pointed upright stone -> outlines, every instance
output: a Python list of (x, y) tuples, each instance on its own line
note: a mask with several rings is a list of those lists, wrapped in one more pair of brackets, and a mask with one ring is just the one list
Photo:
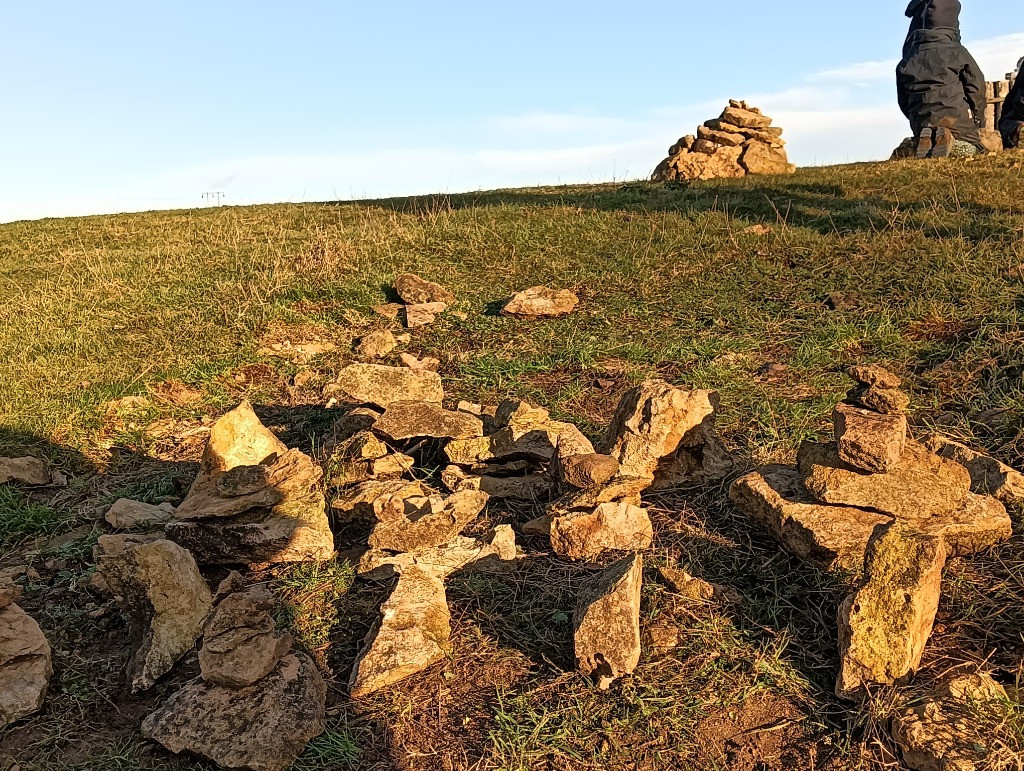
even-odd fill
[(639, 662), (641, 651), (640, 625), (639, 621), (643, 562), (641, 554), (634, 554), (613, 564), (583, 586), (574, 616), (574, 643), (577, 666), (580, 671), (594, 679), (599, 688), (605, 691), (616, 678), (633, 672)]

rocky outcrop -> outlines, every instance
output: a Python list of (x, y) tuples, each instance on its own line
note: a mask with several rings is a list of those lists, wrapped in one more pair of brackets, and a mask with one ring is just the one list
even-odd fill
[(14, 602), (16, 592), (0, 591), (0, 730), (40, 710), (43, 706), (52, 672), (52, 659), (51, 648), (37, 623)]
[(570, 314), (575, 310), (579, 302), (578, 297), (572, 292), (565, 289), (557, 290), (542, 286), (536, 286), (516, 293), (509, 299), (505, 303), (500, 311), (502, 315), (523, 318), (552, 318)]
[(168, 540), (135, 536), (109, 535), (100, 537), (93, 554), (98, 574), (119, 605), (129, 625), (134, 651), (128, 666), (128, 674), (132, 690), (136, 692), (148, 689), (183, 656), (192, 649), (202, 633), (202, 626), (212, 607), (212, 596), (191, 554), (179, 545)]
[(860, 587), (844, 601), (838, 613), (841, 669), (836, 688), (837, 696), (855, 698), (866, 686), (874, 684), (894, 685), (901, 682), (917, 669), (933, 626), (939, 602), (941, 574), (948, 553), (942, 537), (925, 535), (898, 523), (891, 526), (870, 545), (865, 566), (865, 578)]
[(333, 553), (333, 535), (326, 516), (326, 503), (320, 487), (322, 471), (310, 457), (294, 449), (290, 450), (263, 426), (246, 401), (219, 419), (212, 428), (199, 473), (186, 498), (175, 512), (176, 520), (166, 526), (167, 537), (191, 550), (201, 564), (236, 564), (277, 563), (328, 559)]
[(573, 619), (575, 656), (578, 670), (594, 679), (599, 688), (606, 690), (614, 680), (626, 674), (631, 674), (639, 663), (641, 652), (640, 625), (639, 621), (643, 562), (641, 555), (635, 554), (613, 564), (583, 586)]
[(173, 695), (142, 723), (142, 735), (156, 741), (173, 753), (190, 752), (212, 760), (224, 768), (251, 771), (284, 771), (300, 754), (308, 741), (325, 730), (326, 684), (310, 658), (303, 653), (293, 653), (284, 657), (267, 676), (246, 687), (234, 688), (198, 678)]
[(651, 176), (654, 181), (685, 181), (743, 177), (747, 175), (777, 175), (794, 173), (796, 167), (789, 163), (781, 129), (772, 126), (772, 121), (757, 108), (732, 99), (718, 119), (708, 121), (697, 129), (697, 134), (680, 138), (668, 151), (668, 157), (659, 164)]
[(350, 694), (352, 698), (360, 698), (417, 673), (445, 657), (451, 649), (451, 637), (450, 617), (443, 579), (416, 566), (403, 567), (392, 594), (382, 606), (380, 619), (367, 635), (350, 679)]

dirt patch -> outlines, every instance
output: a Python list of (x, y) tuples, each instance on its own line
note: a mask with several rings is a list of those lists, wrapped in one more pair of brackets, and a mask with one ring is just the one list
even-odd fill
[(788, 771), (803, 768), (820, 768), (821, 754), (815, 739), (809, 736), (802, 724), (804, 717), (796, 706), (780, 698), (766, 694), (757, 694), (747, 698), (739, 704), (713, 714), (701, 721), (695, 733), (703, 742), (699, 754), (702, 767), (728, 769), (732, 771)]

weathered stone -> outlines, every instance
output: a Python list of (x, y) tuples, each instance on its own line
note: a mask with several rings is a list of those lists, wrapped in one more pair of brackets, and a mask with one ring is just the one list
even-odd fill
[(396, 320), (404, 307), (402, 303), (388, 303), (371, 307), (373, 312), (385, 318)]
[(684, 570), (659, 566), (659, 574), (673, 592), (687, 599), (706, 602), (713, 600), (716, 593), (714, 585), (702, 579), (692, 576)]
[(456, 572), (501, 572), (514, 565), (518, 557), (514, 532), (509, 525), (500, 525), (480, 538), (457, 536), (447, 543), (433, 548), (412, 552), (393, 554), (376, 549), (371, 549), (362, 555), (357, 570), (360, 575), (371, 580), (385, 580), (409, 566), (415, 566), (424, 571), (443, 579)]
[(634, 554), (615, 563), (584, 585), (573, 617), (575, 655), (578, 669), (594, 679), (600, 689), (606, 690), (615, 679), (633, 672), (639, 662), (641, 651), (640, 625), (639, 621), (643, 562), (641, 554)]
[(550, 421), (522, 430), (518, 430), (510, 426), (488, 436), (474, 439), (452, 441), (444, 448), (450, 462), (459, 465), (469, 465), (497, 460), (522, 458), (540, 461), (550, 461), (554, 456), (558, 442), (563, 441), (576, 443), (580, 447), (592, 446), (575, 425), (557, 421)]
[(406, 328), (411, 329), (418, 328), (432, 323), (436, 320), (436, 316), (447, 310), (447, 304), (440, 302), (433, 302), (431, 303), (411, 304), (405, 306), (405, 322)]
[(430, 402), (398, 401), (389, 405), (385, 413), (374, 425), (374, 430), (393, 440), (403, 440), (417, 438), (444, 438), (461, 440), (483, 437), (483, 423), (479, 418), (462, 412), (444, 410), (439, 404)]
[(910, 403), (910, 397), (900, 389), (882, 388), (874, 386), (859, 386), (851, 391), (847, 396), (848, 400), (857, 405), (885, 415), (901, 415), (906, 413)]
[(342, 515), (339, 519), (367, 519), (375, 517), (374, 509), (376, 502), (396, 497), (409, 498), (427, 496), (430, 491), (420, 481), (394, 480), (382, 480), (372, 479), (359, 484), (338, 494), (332, 501), (332, 509)]
[(720, 146), (714, 142), (704, 138), (698, 138), (691, 148), (691, 152), (708, 155), (713, 155), (716, 153)]
[(101, 536), (94, 552), (94, 560), (105, 584), (121, 607), (129, 626), (134, 648), (127, 670), (133, 692), (148, 689), (194, 646), (201, 634), (203, 624), (212, 607), (212, 596), (191, 554), (180, 546), (168, 540), (146, 540), (128, 536)]
[(856, 365), (847, 368), (847, 374), (856, 381), (863, 385), (887, 389), (899, 389), (902, 385), (902, 381), (898, 376), (881, 366), (876, 364)]
[(355, 353), (361, 356), (369, 358), (379, 358), (392, 352), (398, 346), (394, 336), (390, 331), (381, 330), (369, 333), (361, 338), (355, 348)]
[(939, 601), (941, 574), (948, 553), (941, 537), (922, 534), (896, 522), (870, 544), (866, 558), (864, 583), (841, 604), (838, 615), (841, 669), (836, 688), (837, 696), (854, 699), (865, 686), (874, 684), (891, 685), (900, 683), (917, 669), (934, 623)]
[(942, 457), (953, 461), (966, 468), (971, 478), (971, 490), (977, 494), (990, 495), (1005, 503), (1016, 503), (1024, 501), (1024, 474), (1003, 463), (998, 460), (938, 434), (933, 434), (926, 438), (924, 444), (928, 449)]
[(290, 650), (293, 641), (289, 633), (277, 631), (273, 615), (274, 597), (266, 586), (259, 585), (230, 593), (219, 602), (204, 626), (204, 641), (198, 656), (203, 680), (234, 688), (244, 688), (267, 676)]
[(353, 364), (342, 370), (336, 384), (340, 392), (356, 402), (375, 405), (386, 408), (392, 403), (398, 401), (423, 401), (440, 403), (443, 399), (443, 389), (440, 377), (437, 373), (423, 370), (414, 370), (404, 367), (391, 367), (369, 364)]
[[(920, 703), (913, 702), (903, 707), (892, 719), (892, 736), (907, 765), (916, 771), (973, 771), (991, 767), (988, 762), (994, 736), (983, 730), (984, 718), (1005, 716), (1006, 690), (988, 674), (961, 668)], [(1012, 759), (1004, 753), (1002, 767), (1009, 768), (1022, 765), (1020, 756)]]
[(350, 694), (355, 700), (417, 673), (445, 657), (451, 649), (450, 617), (443, 579), (414, 565), (403, 569), (392, 593), (382, 606), (380, 619), (368, 634), (357, 660), (350, 679)]
[(670, 167), (675, 170), (674, 178), (681, 180), (707, 180), (721, 178), (739, 178), (745, 176), (746, 172), (739, 163), (739, 159), (743, 152), (743, 147), (719, 147), (713, 154), (709, 155), (704, 153), (692, 152), (678, 155), (670, 160)]
[(744, 143), (742, 154), (739, 159), (739, 163), (749, 175), (780, 175), (793, 173), (796, 169), (789, 162), (786, 152), (782, 149), (751, 138)]
[(302, 751), (308, 741), (323, 732), (326, 726), (326, 684), (310, 658), (302, 653), (294, 653), (285, 657), (269, 675), (249, 687), (235, 689), (197, 678), (173, 695), (142, 723), (142, 735), (159, 743), (172, 753), (190, 752), (211, 759), (224, 768), (251, 771), (284, 771)]
[(805, 442), (798, 451), (798, 463), (804, 485), (813, 496), (823, 502), (876, 510), (900, 518), (920, 518), (944, 514), (960, 509), (970, 489), (970, 476), (962, 466), (929, 452), (918, 443), (908, 440), (900, 463), (884, 474), (869, 474), (852, 467), (840, 459), (836, 443), (820, 444)]
[(18, 458), (0, 457), (0, 484), (15, 482), (32, 486), (45, 486), (51, 483), (51, 473), (46, 463), (34, 457), (27, 456)]
[(685, 391), (660, 380), (650, 380), (629, 391), (622, 397), (605, 438), (602, 451), (615, 457), (620, 463), (619, 475), (624, 476), (654, 479), (662, 460), (674, 455), (692, 431), (703, 430), (705, 421), (712, 420), (718, 399), (717, 394), (711, 391)]
[(425, 371), (436, 372), (440, 366), (440, 360), (434, 357), (425, 356), (421, 359), (410, 353), (401, 353), (399, 356), (402, 365), (416, 371)]
[(924, 533), (941, 536), (945, 542), (950, 556), (963, 556), (973, 554), (1009, 539), (1012, 534), (1012, 521), (1004, 505), (993, 497), (969, 493), (962, 507), (950, 513), (923, 518), (907, 519), (909, 523)]
[[(399, 516), (385, 518), (377, 524), (369, 537), (370, 548), (398, 552), (411, 552), (436, 547), (449, 541), (477, 517), (486, 505), (489, 496), (482, 491), (467, 490), (455, 493), (445, 501), (439, 498), (407, 499), (400, 502)], [(378, 510), (378, 516), (382, 516), (382, 512)]]
[(722, 123), (728, 123), (743, 128), (763, 129), (770, 127), (772, 122), (771, 118), (749, 110), (730, 106), (724, 110), (719, 119)]
[(525, 535), (530, 535), (550, 538), (553, 516), (550, 514), (544, 514), (528, 521), (522, 525), (522, 530)]
[(893, 521), (891, 517), (867, 510), (819, 503), (804, 488), (796, 468), (771, 464), (738, 479), (730, 486), (729, 497), (748, 517), (765, 529), (790, 553), (806, 561), (817, 563), (826, 569), (837, 568), (856, 573), (862, 570), (868, 543), (876, 529)]
[(175, 512), (176, 519), (165, 527), (168, 537), (191, 550), (199, 562), (206, 564), (246, 564), (327, 559), (333, 554), (333, 536), (326, 516), (324, 496), (320, 488), (322, 469), (297, 449), (290, 450), (262, 425), (248, 404), (244, 403), (221, 418), (212, 427), (198, 476), (185, 499)]
[(619, 461), (613, 456), (595, 453), (579, 454), (559, 458), (557, 472), (559, 481), (573, 488), (582, 489), (603, 485), (614, 477), (619, 471)]
[(466, 473), (460, 466), (450, 465), (442, 473), (442, 480), (445, 486), (453, 492), (468, 490), (477, 490), (485, 492), (494, 500), (502, 500), (509, 499), (535, 501), (545, 501), (551, 496), (552, 482), (548, 474), (534, 474), (507, 476), (480, 475)]
[(550, 414), (547, 409), (518, 399), (505, 399), (494, 409), (494, 426), (499, 429), (510, 428), (515, 435), (520, 435), (534, 428), (550, 422)]
[(567, 493), (549, 505), (547, 513), (558, 516), (574, 511), (591, 510), (602, 503), (624, 502), (634, 506), (641, 506), (641, 495), (649, 484), (649, 480), (643, 478), (627, 477), (618, 477), (602, 485)]
[(840, 459), (858, 469), (874, 473), (886, 473), (895, 468), (901, 461), (907, 438), (907, 420), (905, 414), (886, 415), (841, 403), (833, 411), (834, 432)]
[(169, 503), (154, 505), (128, 499), (119, 499), (109, 508), (104, 517), (105, 521), (116, 529), (126, 529), (160, 527), (174, 517), (175, 507)]
[(735, 461), (720, 439), (714, 425), (715, 419), (712, 415), (698, 427), (687, 434), (673, 454), (662, 459), (655, 472), (655, 478), (648, 489), (655, 492), (704, 485), (724, 479), (734, 469)]
[(439, 284), (424, 279), (412, 273), (407, 273), (399, 276), (395, 279), (393, 286), (394, 290), (405, 304), (442, 303), (451, 304), (455, 302), (456, 298), (454, 294)]
[(10, 577), (6, 575), (0, 575), (0, 609), (6, 608), (20, 598), (22, 594), (22, 587), (18, 584)]
[(579, 302), (578, 298), (573, 292), (564, 289), (556, 290), (543, 286), (537, 286), (515, 293), (505, 304), (501, 310), (501, 315), (525, 318), (538, 318), (563, 316), (572, 313), (576, 308)]
[(42, 709), (52, 672), (51, 648), (37, 623), (16, 604), (0, 605), (0, 731), (15, 722)]
[(550, 535), (552, 548), (555, 553), (573, 559), (590, 560), (609, 550), (619, 550), (623, 551), (642, 550), (649, 548), (653, 540), (653, 527), (646, 509), (624, 503), (602, 503), (592, 511), (576, 511), (552, 518)]
[(713, 129), (705, 125), (697, 128), (697, 136), (700, 140), (704, 140), (722, 146), (738, 146), (744, 143), (744, 137), (740, 134)]

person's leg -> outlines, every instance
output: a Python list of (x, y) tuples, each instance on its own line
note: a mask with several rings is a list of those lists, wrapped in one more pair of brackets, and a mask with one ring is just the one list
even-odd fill
[(935, 130), (931, 127), (926, 126), (920, 129), (917, 134), (915, 148), (915, 154), (917, 158), (922, 159), (930, 157), (933, 149)]
[(1003, 124), (1002, 131), (1003, 141), (1005, 149), (1012, 149), (1019, 148), (1021, 139), (1022, 127), (1024, 127), (1024, 123), (1016, 122), (1011, 122), (1009, 125)]

